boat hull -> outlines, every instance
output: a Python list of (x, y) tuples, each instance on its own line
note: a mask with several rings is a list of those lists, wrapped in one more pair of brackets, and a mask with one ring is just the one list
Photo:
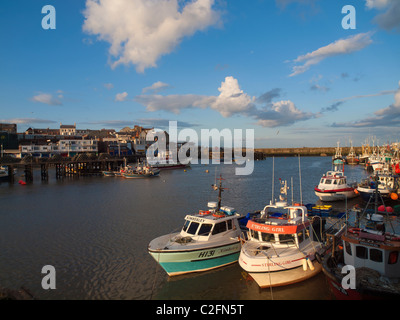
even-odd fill
[(400, 295), (398, 291), (397, 293), (377, 289), (377, 287), (373, 285), (370, 287), (366, 287), (360, 284), (359, 283), (355, 289), (349, 288), (344, 288), (342, 284), (343, 278), (344, 275), (338, 275), (341, 273), (339, 271), (333, 272), (331, 268), (329, 268), (327, 263), (330, 258), (324, 258), (322, 265), (322, 270), (324, 274), (330, 290), (334, 297), (338, 300), (370, 300), (393, 299), (398, 299)]
[(260, 288), (264, 288), (284, 286), (293, 284), (304, 281), (316, 275), (321, 272), (322, 268), (321, 264), (320, 264), (314, 259), (313, 264), (314, 269), (312, 271), (309, 267), (305, 272), (303, 267), (298, 267), (291, 269), (283, 271), (274, 272), (266, 273), (249, 273), (250, 276), (256, 281)]
[(317, 188), (315, 188), (315, 193), (318, 198), (322, 201), (330, 202), (331, 201), (338, 201), (342, 200), (349, 199), (356, 197), (358, 195), (357, 194), (352, 187), (347, 190), (339, 191), (323, 191)]
[(136, 173), (123, 173), (122, 175), (124, 178), (133, 179), (149, 178), (156, 177), (159, 175), (159, 172), (155, 173), (142, 174)]
[(189, 273), (207, 271), (234, 263), (238, 261), (241, 245), (239, 241), (235, 241), (225, 245), (212, 246), (210, 247), (191, 250), (148, 250), (151, 255), (167, 273), (170, 276), (175, 276)]
[[(372, 195), (373, 197), (375, 193), (375, 189), (372, 188), (358, 187), (357, 190), (360, 195), (364, 201), (368, 202), (371, 197)], [(391, 192), (387, 190), (379, 190), (380, 194), (382, 197), (382, 198), (386, 199), (390, 197)], [(377, 199), (380, 200), (380, 199), (381, 198)]]

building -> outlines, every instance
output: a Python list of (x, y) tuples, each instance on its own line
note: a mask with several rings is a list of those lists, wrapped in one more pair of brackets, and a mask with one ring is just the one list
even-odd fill
[(34, 157), (39, 157), (48, 158), (58, 154), (65, 157), (71, 157), (79, 153), (98, 153), (98, 140), (87, 140), (67, 139), (63, 139), (65, 140), (60, 140), (56, 143), (51, 143), (40, 145), (41, 144), (20, 145), (20, 150), (22, 159), (26, 155), (31, 155)]
[(17, 133), (17, 124), (4, 123), (0, 123), (0, 132), (5, 132), (15, 134)]
[(65, 136), (75, 136), (76, 134), (76, 126), (75, 122), (74, 125), (62, 125), (62, 123), (60, 123), (60, 130), (59, 128), (60, 135)]

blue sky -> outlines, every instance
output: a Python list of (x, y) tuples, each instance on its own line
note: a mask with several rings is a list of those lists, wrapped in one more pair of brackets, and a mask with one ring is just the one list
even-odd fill
[[(195, 0), (191, 1), (161, 0), (5, 0), (0, 3), (0, 121), (17, 123), (19, 132), (29, 128), (58, 128), (60, 124), (76, 124), (79, 129), (123, 128), (138, 125), (166, 129), (170, 120), (178, 121), (178, 129), (254, 129), (256, 147), (335, 146), (339, 139), (343, 147), (351, 141), (359, 146), (369, 137), (375, 137), (382, 143), (398, 141), (400, 129), (400, 0)], [(56, 29), (42, 29), (42, 8), (50, 4), (56, 9)], [(356, 11), (356, 29), (343, 29), (342, 7), (352, 5)]]

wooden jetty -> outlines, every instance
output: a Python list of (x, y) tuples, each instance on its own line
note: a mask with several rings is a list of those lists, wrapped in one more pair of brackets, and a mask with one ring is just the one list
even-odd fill
[[(72, 158), (67, 158), (57, 157), (45, 159), (41, 158), (25, 157), (21, 160), (19, 159), (15, 159), (11, 162), (1, 161), (1, 165), (6, 165), (8, 168), (8, 183), (15, 183), (15, 176), (21, 176), (21, 171), (24, 178), (24, 183), (32, 183), (34, 179), (34, 169), (40, 168), (40, 176), (42, 181), (47, 181), (49, 178), (49, 172), (54, 170), (56, 179), (62, 179), (66, 177), (75, 177), (86, 176), (101, 175), (103, 171), (116, 170), (127, 162), (139, 162), (144, 160), (146, 156), (132, 156), (121, 158), (123, 157), (98, 156), (89, 156), (84, 154), (80, 154)], [(15, 169), (17, 169), (17, 175), (14, 174)]]

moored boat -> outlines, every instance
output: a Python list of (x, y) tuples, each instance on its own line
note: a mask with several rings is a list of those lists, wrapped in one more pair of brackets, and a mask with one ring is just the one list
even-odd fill
[[(400, 191), (400, 181), (399, 176), (387, 172), (385, 173), (377, 173), (374, 178), (370, 177), (369, 179), (365, 179), (361, 181), (361, 183), (357, 186), (357, 190), (359, 194), (360, 194), (364, 201), (368, 201), (374, 194), (377, 188), (382, 198), (387, 200), (391, 199), (396, 200), (398, 199), (398, 194)], [(397, 198), (393, 199), (395, 195)], [(381, 199), (379, 197), (378, 201)]]
[[(347, 225), (337, 236), (338, 240), (329, 254), (325, 254), (322, 260), (323, 271), (332, 292), (337, 299), (355, 300), (366, 299), (400, 299), (400, 261), (399, 257), (400, 249), (400, 236), (393, 231), (389, 232), (383, 216), (376, 213), (366, 215), (364, 225), (358, 224), (354, 226)], [(378, 197), (378, 191), (375, 189), (375, 201)]]
[(314, 189), (316, 196), (318, 196), (321, 201), (335, 201), (349, 199), (356, 197), (358, 194), (356, 190), (356, 184), (347, 184), (347, 178), (342, 171), (328, 171), (321, 179), (318, 185)]
[(222, 178), (220, 178), (220, 185), (215, 188), (219, 190), (218, 202), (208, 202), (208, 210), (201, 210), (197, 213), (186, 215), (184, 225), (180, 232), (162, 236), (152, 240), (148, 246), (148, 251), (155, 260), (166, 271), (169, 276), (175, 276), (189, 273), (205, 271), (217, 268), (237, 262), (239, 255), (241, 245), (240, 238), (241, 231), (239, 221), (243, 217), (230, 207), (221, 207)]
[(143, 178), (148, 178), (155, 177), (159, 176), (160, 172), (160, 170), (155, 168), (151, 168), (150, 166), (144, 165), (139, 165), (134, 168), (135, 169), (130, 170), (126, 170), (123, 172), (121, 172), (122, 177), (130, 179)]
[(265, 206), (260, 215), (248, 221), (247, 226), (248, 230), (248, 239), (242, 246), (239, 258), (239, 264), (257, 283), (262, 288), (282, 286), (302, 281), (314, 276), (321, 271), (321, 265), (315, 259), (318, 252), (322, 251), (323, 248), (313, 228), (311, 219), (308, 218), (307, 207), (300, 205), (288, 205), (285, 199)]

